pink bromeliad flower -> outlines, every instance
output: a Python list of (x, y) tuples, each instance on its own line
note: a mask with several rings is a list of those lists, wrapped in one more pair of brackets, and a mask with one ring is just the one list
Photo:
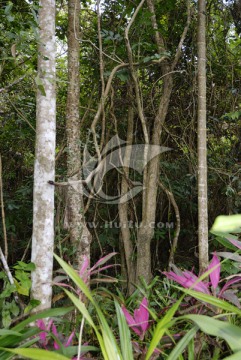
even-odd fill
[(179, 270), (178, 273), (180, 272), (180, 274), (176, 274), (176, 273), (172, 271), (168, 272), (163, 272), (163, 274), (165, 274), (168, 279), (173, 280), (180, 284), (181, 285), (186, 288), (193, 288), (194, 290), (208, 294), (210, 294), (208, 287), (208, 283), (207, 283), (203, 281), (198, 281), (198, 277), (192, 272), (187, 270), (183, 271)]
[[(52, 319), (51, 319), (46, 326), (45, 322), (41, 319), (40, 319), (36, 321), (37, 327), (41, 330), (42, 330), (39, 335), (41, 345), (47, 350), (49, 346), (48, 345), (48, 341), (47, 336), (49, 333), (54, 335), (56, 339), (60, 340), (60, 336), (55, 325), (54, 324)], [(72, 342), (75, 332), (73, 331), (64, 343), (63, 346), (66, 347), (70, 346)], [(61, 349), (59, 344), (55, 339), (53, 345), (55, 350)]]
[[(213, 295), (227, 300), (231, 302), (240, 308), (240, 303), (238, 298), (235, 293), (235, 289), (231, 289), (233, 285), (241, 281), (239, 274), (223, 280), (228, 280), (220, 290), (218, 286), (221, 281), (220, 280), (221, 263), (215, 251), (213, 257), (208, 267), (208, 271), (212, 270), (209, 275), (210, 279), (210, 282), (204, 281), (199, 280), (199, 277), (194, 274), (193, 272), (185, 270), (186, 271), (182, 271), (178, 269), (174, 272), (173, 271), (167, 272), (163, 272), (168, 278), (175, 281), (181, 285), (186, 288), (191, 288), (195, 290), (209, 295)], [(232, 241), (232, 243), (241, 249), (241, 241), (239, 245), (239, 243)]]
[[(172, 271), (168, 272), (163, 272), (167, 277), (168, 278), (175, 281), (181, 285), (186, 288), (191, 288), (199, 292), (200, 292), (211, 295), (211, 293), (209, 287), (209, 282), (199, 280), (199, 277), (194, 274), (193, 272), (187, 270), (183, 271), (182, 271), (178, 269), (177, 273)], [(210, 274), (210, 278), (211, 284), (215, 291), (217, 287), (220, 280), (220, 262), (215, 252), (212, 259), (208, 267), (208, 271), (209, 270), (213, 269)]]
[[(51, 319), (46, 326), (45, 322), (41, 319), (36, 321), (37, 327), (41, 330), (42, 330), (39, 335), (40, 339), (40, 343), (42, 347), (46, 350), (51, 350), (52, 345), (55, 350), (59, 350), (61, 348), (60, 343), (62, 344), (62, 340), (63, 336), (62, 335), (58, 333), (56, 326), (54, 324), (52, 319)], [(66, 348), (70, 346), (71, 346), (73, 338), (75, 334), (74, 330), (64, 342), (63, 345)], [(82, 351), (79, 360), (88, 360), (88, 357), (83, 356), (89, 351)], [(51, 341), (49, 344), (49, 340), (47, 336), (49, 335), (49, 334), (55, 337), (53, 345)], [(78, 358), (73, 356), (72, 360), (78, 360)], [(88, 343), (85, 343), (84, 346), (88, 345)]]
[(143, 340), (145, 334), (149, 326), (149, 321), (148, 323), (149, 318), (149, 314), (147, 306), (148, 306), (148, 302), (146, 298), (144, 297), (141, 303), (139, 308), (134, 310), (134, 316), (132, 316), (124, 306), (122, 306), (122, 310), (125, 316), (127, 322), (129, 326), (140, 338), (140, 340)]
[(216, 254), (216, 252), (214, 252), (213, 257), (208, 267), (208, 271), (209, 270), (213, 269), (209, 276), (210, 276), (210, 278), (211, 284), (214, 290), (216, 290), (218, 286), (218, 284), (220, 280), (220, 276), (221, 266), (220, 261)]

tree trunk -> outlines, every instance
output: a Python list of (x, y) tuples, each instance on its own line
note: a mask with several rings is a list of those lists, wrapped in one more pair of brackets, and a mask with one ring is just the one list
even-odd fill
[(199, 0), (198, 5), (198, 38), (197, 42), (198, 50), (198, 228), (199, 250), (199, 268), (200, 272), (204, 272), (208, 265), (208, 211), (207, 188), (207, 165), (206, 130), (206, 38), (205, 17), (206, 5), (205, 0)]
[(40, 0), (39, 19), (38, 69), (38, 80), (36, 120), (36, 146), (35, 150), (34, 183), (33, 229), (32, 242), (32, 262), (35, 262), (36, 268), (32, 275), (32, 298), (42, 301), (36, 310), (42, 310), (51, 307), (52, 287), (53, 251), (54, 243), (54, 187), (47, 182), (50, 180), (54, 181), (55, 173), (55, 146), (56, 124), (56, 104), (55, 81), (55, 0)]
[[(156, 215), (156, 205), (159, 171), (159, 156), (155, 156), (147, 165), (147, 175), (144, 179), (144, 188), (146, 189), (144, 194), (143, 201), (142, 220), (137, 239), (137, 269), (136, 274), (137, 278), (143, 276), (148, 283), (151, 279), (151, 243), (154, 233), (154, 227)], [(176, 66), (181, 55), (182, 47), (190, 22), (190, 8), (188, 3), (188, 9), (187, 23), (184, 29), (181, 37), (172, 63), (171, 64), (165, 60), (160, 64), (163, 81), (163, 93), (161, 97), (157, 115), (155, 117), (151, 142), (152, 145), (161, 145), (161, 134), (163, 125), (166, 119), (168, 109), (173, 87), (173, 77), (172, 73)], [(151, 18), (152, 25), (155, 35), (155, 39), (157, 47), (158, 53), (161, 54), (166, 50), (164, 41), (158, 29), (157, 21), (155, 12), (154, 1), (152, 0), (147, 0), (148, 8), (152, 15)]]
[[(80, 31), (79, 19), (80, 13), (80, 0), (69, 0), (68, 3), (68, 88), (67, 99), (66, 118), (67, 150), (67, 169), (68, 177), (72, 180), (81, 180), (81, 160), (80, 137), (80, 118), (79, 114), (80, 92), (79, 61), (80, 53), (80, 47), (79, 43)], [(68, 221), (70, 233), (70, 240), (74, 250), (75, 258), (73, 262), (76, 267), (80, 268), (86, 255), (89, 260), (90, 256), (90, 245), (91, 239), (90, 234), (86, 226), (83, 211), (84, 206), (83, 201), (83, 196), (81, 192), (81, 184), (78, 184), (80, 188), (78, 192), (71, 187), (68, 188), (68, 194), (67, 198), (68, 206)]]
[[(155, 224), (156, 212), (156, 203), (158, 186), (159, 168), (159, 156), (155, 156), (147, 165), (147, 174), (144, 185), (145, 191), (143, 199), (143, 209), (141, 225), (138, 232), (137, 243), (137, 266), (136, 275), (137, 279), (141, 276), (148, 282), (150, 281), (152, 276), (151, 271), (151, 243), (154, 233), (154, 229), (153, 224)], [(154, 123), (151, 144), (159, 146), (161, 142), (161, 136), (162, 126), (165, 121), (168, 109), (173, 86), (172, 75), (170, 72), (170, 66), (165, 62), (160, 65), (163, 77), (163, 93), (160, 102), (158, 112), (155, 118)], [(152, 16), (151, 18), (153, 30), (155, 31), (155, 39), (158, 51), (160, 54), (165, 51), (164, 42), (158, 30), (158, 29), (153, 0), (148, 0), (147, 3)]]
[[(121, 232), (124, 250), (125, 256), (125, 260), (127, 271), (127, 282), (128, 292), (129, 296), (134, 290), (135, 276), (135, 265), (133, 259), (133, 247), (131, 239), (131, 236), (128, 219), (128, 210), (129, 206), (128, 202), (121, 203), (121, 201), (118, 206), (119, 214), (119, 218), (121, 225)], [(133, 140), (134, 110), (132, 105), (129, 105), (128, 112), (128, 124), (126, 144), (127, 145), (123, 161), (123, 168), (124, 174), (121, 181), (121, 197), (129, 191), (128, 179), (129, 177), (129, 168), (131, 156), (131, 147)], [(130, 85), (130, 98), (132, 94), (132, 89)]]
[[(155, 156), (147, 165), (147, 176), (145, 185), (146, 189), (145, 198), (143, 199), (144, 203), (141, 225), (138, 232), (137, 243), (137, 268), (136, 272), (137, 280), (141, 275), (148, 282), (150, 281), (152, 276), (151, 271), (151, 243), (154, 233), (154, 227), (156, 216), (157, 195), (159, 175), (159, 156)], [(161, 136), (162, 126), (165, 121), (167, 113), (172, 90), (172, 75), (166, 75), (164, 78), (163, 93), (156, 118), (155, 118), (152, 137), (152, 144), (160, 146)], [(162, 71), (166, 71), (165, 67)]]

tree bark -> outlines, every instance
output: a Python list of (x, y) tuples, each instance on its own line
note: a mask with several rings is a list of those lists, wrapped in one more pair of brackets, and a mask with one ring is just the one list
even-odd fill
[(198, 5), (198, 37), (197, 41), (198, 53), (198, 229), (199, 251), (199, 268), (200, 272), (204, 272), (207, 268), (208, 264), (208, 211), (207, 188), (207, 153), (206, 130), (206, 23), (206, 17), (205, 13), (206, 9), (206, 0), (199, 0)]
[[(159, 171), (159, 156), (155, 156), (147, 165), (147, 175), (144, 180), (144, 188), (146, 188), (143, 199), (142, 221), (138, 232), (137, 243), (137, 268), (136, 273), (137, 279), (141, 276), (148, 282), (150, 281), (152, 276), (151, 269), (151, 243), (154, 233), (153, 223), (155, 225), (157, 199), (157, 195)], [(163, 125), (166, 119), (168, 109), (173, 87), (173, 75), (172, 73), (180, 59), (182, 46), (190, 23), (190, 8), (188, 2), (188, 10), (187, 23), (184, 29), (172, 63), (165, 60), (160, 64), (163, 81), (163, 92), (161, 97), (157, 115), (155, 116), (153, 130), (150, 144), (160, 146), (161, 144), (161, 134)], [(155, 37), (158, 53), (161, 54), (166, 51), (164, 41), (158, 29), (157, 21), (155, 12), (154, 1), (152, 0), (147, 0), (148, 7), (152, 15), (151, 18), (152, 26), (155, 33)]]
[[(131, 239), (131, 236), (128, 219), (128, 210), (129, 206), (128, 202), (120, 202), (118, 206), (119, 218), (121, 225), (121, 232), (124, 250), (125, 256), (125, 260), (127, 271), (127, 282), (128, 292), (129, 296), (134, 290), (135, 276), (135, 265), (133, 259), (133, 247)], [(133, 140), (134, 110), (132, 105), (129, 105), (128, 112), (128, 125), (126, 142), (127, 148), (126, 146), (123, 162), (123, 168), (124, 174), (121, 181), (121, 197), (129, 191), (128, 179), (129, 177), (129, 168), (131, 157), (131, 147), (127, 145), (132, 145)], [(130, 98), (132, 93), (132, 89), (130, 85)]]
[(40, 0), (39, 19), (38, 69), (38, 84), (36, 110), (36, 145), (35, 150), (33, 208), (32, 262), (36, 264), (36, 269), (32, 273), (32, 297), (42, 302), (35, 310), (42, 310), (51, 307), (52, 287), (53, 251), (54, 243), (54, 187), (47, 183), (50, 180), (54, 180), (55, 174), (55, 147), (56, 125), (56, 103), (55, 80), (55, 0)]
[[(79, 70), (80, 47), (79, 43), (80, 31), (79, 17), (80, 15), (80, 0), (69, 0), (68, 3), (68, 88), (67, 97), (66, 120), (67, 148), (67, 169), (68, 177), (75, 181), (81, 179), (81, 160), (80, 137), (80, 117), (79, 113), (80, 97), (80, 81)], [(75, 267), (80, 268), (84, 260), (84, 257), (90, 258), (90, 246), (91, 238), (85, 222), (84, 211), (83, 196), (81, 192), (81, 181), (79, 187), (79, 191), (74, 190), (70, 185), (68, 188), (68, 193), (67, 197), (68, 207), (68, 220), (70, 235), (70, 240), (74, 250), (75, 256), (73, 263)]]
[[(154, 233), (154, 229), (152, 224), (155, 224), (156, 212), (156, 204), (158, 184), (159, 168), (159, 156), (155, 156), (147, 165), (147, 174), (144, 185), (146, 189), (143, 200), (143, 209), (141, 225), (138, 232), (137, 245), (137, 268), (136, 273), (137, 279), (141, 276), (148, 282), (150, 281), (152, 276), (151, 269), (151, 243)], [(160, 65), (163, 77), (163, 93), (160, 102), (157, 115), (154, 120), (153, 132), (151, 139), (151, 144), (160, 146), (161, 140), (161, 136), (162, 126), (165, 121), (169, 105), (173, 85), (171, 69), (166, 60)], [(147, 3), (152, 16), (151, 18), (153, 30), (155, 31), (155, 39), (159, 55), (164, 51), (165, 51), (164, 42), (158, 30), (158, 29), (153, 0), (148, 0)]]

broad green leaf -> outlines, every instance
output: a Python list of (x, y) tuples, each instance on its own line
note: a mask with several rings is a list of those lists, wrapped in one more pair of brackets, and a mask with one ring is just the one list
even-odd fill
[(105, 344), (101, 335), (94, 323), (88, 311), (83, 303), (74, 295), (68, 291), (66, 290), (64, 290), (68, 296), (69, 296), (73, 303), (76, 307), (86, 319), (93, 328), (95, 332), (99, 342), (101, 349), (103, 355), (105, 360), (109, 360), (108, 354), (106, 348), (105, 349)]
[[(19, 347), (19, 343), (20, 344), (24, 345), (21, 347), (25, 347), (25, 345), (26, 341), (36, 335), (40, 332), (39, 328), (35, 327), (30, 327), (32, 328), (28, 328), (20, 333), (22, 335), (7, 334), (0, 337), (0, 344), (1, 346), (6, 348), (9, 347)], [(35, 342), (38, 340), (35, 337), (33, 342)], [(0, 359), (2, 360), (2, 358), (0, 354)]]
[(29, 317), (28, 318), (12, 328), (12, 330), (16, 331), (20, 331), (24, 329), (28, 324), (33, 323), (37, 320), (39, 319), (48, 318), (59, 316), (63, 316), (74, 309), (73, 307), (65, 307), (67, 308), (62, 308), (50, 309), (43, 311), (40, 313), (33, 315)]
[(221, 215), (216, 218), (214, 223), (211, 229), (211, 232), (232, 233), (236, 233), (241, 232), (241, 216), (240, 214), (236, 214), (234, 215)]
[(241, 358), (241, 351), (240, 351), (236, 352), (236, 353), (224, 358), (223, 360), (240, 360)]
[(31, 263), (27, 263), (20, 261), (19, 262), (18, 260), (17, 265), (13, 266), (14, 269), (27, 271), (31, 271), (35, 270), (36, 267), (34, 263), (30, 262)]
[(118, 302), (115, 299), (115, 305), (118, 323), (120, 339), (120, 342), (123, 359), (133, 360), (133, 353), (131, 341), (131, 337), (129, 327), (127, 324), (125, 317)]
[[(196, 355), (195, 354), (195, 342), (193, 337), (188, 344), (188, 360), (195, 360)], [(213, 358), (212, 360), (214, 360)]]
[(215, 306), (218, 308), (225, 310), (229, 312), (234, 313), (240, 316), (241, 316), (241, 311), (240, 309), (224, 300), (217, 298), (211, 295), (206, 294), (192, 290), (179, 287), (176, 286), (174, 287), (192, 296), (197, 299), (205, 302)]
[[(74, 357), (78, 352), (78, 346), (76, 345), (77, 346), (72, 346), (64, 347), (64, 351), (63, 355), (67, 356), (68, 358), (72, 359), (73, 355)], [(89, 346), (81, 345), (81, 353), (86, 353), (90, 351), (100, 351), (100, 349), (94, 346)], [(62, 354), (62, 353), (61, 349), (57, 350), (56, 353), (58, 353)]]
[(4, 349), (0, 348), (1, 350), (5, 350), (10, 352), (16, 354), (23, 356), (30, 359), (37, 360), (68, 360), (70, 359), (58, 353), (47, 351), (48, 350), (36, 349)]
[(112, 341), (111, 336), (109, 336), (109, 333), (103, 329), (102, 330), (103, 340), (105, 344), (106, 350), (107, 348), (108, 359), (111, 360), (121, 360), (123, 359), (115, 342)]
[(216, 239), (221, 244), (228, 249), (233, 250), (235, 252), (240, 251), (237, 247), (232, 244), (229, 240), (238, 240), (238, 236), (232, 235), (228, 233), (221, 233), (210, 231), (213, 234), (217, 236)]
[(108, 353), (108, 357), (110, 355), (109, 352), (111, 351), (112, 356), (109, 357), (110, 360), (121, 359), (122, 359), (121, 353), (114, 336), (112, 330), (109, 326), (105, 317), (102, 312), (99, 308), (95, 302), (96, 305), (95, 306), (99, 319), (101, 326), (103, 339)]
[(94, 304), (95, 302), (87, 286), (74, 269), (68, 265), (68, 264), (55, 254), (54, 255), (55, 258), (64, 270), (69, 276), (73, 281), (85, 295), (91, 302), (92, 303)]
[(22, 334), (16, 331), (11, 330), (7, 329), (0, 329), (0, 336), (6, 335), (10, 335), (21, 336)]
[(96, 330), (95, 324), (94, 323), (87, 309), (86, 308), (85, 304), (74, 295), (68, 291), (69, 290), (64, 289), (65, 293), (66, 293), (73, 303), (78, 309), (84, 317), (95, 330)]
[[(113, 360), (117, 359), (121, 359), (121, 354), (112, 331), (109, 326), (103, 314), (95, 300), (94, 300), (90, 291), (87, 286), (79, 276), (76, 271), (72, 268), (65, 262), (61, 258), (54, 254), (54, 256), (64, 270), (95, 307), (98, 316), (102, 331), (102, 337), (92, 321), (91, 325), (94, 329), (98, 338), (102, 351), (104, 358), (107, 359)], [(85, 310), (81, 304), (80, 300), (76, 298), (73, 294), (70, 293), (65, 290), (68, 295), (80, 311), (84, 314)], [(108, 356), (111, 350), (112, 354), (116, 354), (116, 357), (112, 358)], [(90, 316), (86, 318), (88, 322), (90, 320)], [(108, 347), (105, 346), (108, 345)]]
[(219, 337), (225, 340), (233, 351), (241, 351), (241, 328), (237, 326), (226, 321), (221, 321), (208, 316), (202, 315), (197, 315), (188, 315), (180, 317), (179, 319), (184, 319), (193, 321), (204, 333), (214, 336)]
[(173, 322), (171, 322), (175, 313), (178, 309), (183, 299), (183, 295), (167, 312), (163, 318), (158, 322), (154, 331), (152, 339), (146, 355), (146, 360), (150, 359), (150, 358), (158, 344), (168, 328), (172, 325)]
[(177, 343), (172, 351), (168, 357), (167, 360), (175, 360), (181, 355), (185, 348), (187, 348), (190, 342), (194, 337), (195, 336), (198, 329), (198, 328), (199, 327), (195, 326), (185, 334), (181, 340)]

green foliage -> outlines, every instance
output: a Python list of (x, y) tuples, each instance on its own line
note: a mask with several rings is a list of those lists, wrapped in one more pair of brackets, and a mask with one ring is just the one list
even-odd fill
[(24, 296), (24, 299), (27, 303), (23, 305), (24, 307), (24, 313), (27, 313), (39, 304), (39, 301), (33, 299), (29, 299), (30, 291), (31, 286), (30, 273), (36, 266), (32, 263), (25, 263), (19, 260), (17, 264), (18, 265), (14, 266), (15, 271), (13, 275), (14, 277), (14, 284), (10, 284), (9, 280), (4, 272), (0, 272), (0, 278), (3, 283), (2, 290), (0, 297), (1, 325), (5, 328), (9, 328), (13, 318), (17, 317), (20, 313), (20, 305), (15, 301), (17, 300), (15, 295), (16, 293), (19, 297)]
[(34, 344), (39, 340), (38, 336), (37, 336), (40, 331), (39, 328), (33, 326), (29, 328), (29, 324), (33, 324), (36, 320), (41, 319), (58, 316), (63, 316), (73, 310), (73, 306), (68, 308), (60, 308), (52, 309), (44, 311), (40, 314), (35, 314), (20, 322), (9, 330), (4, 329), (0, 330), (0, 356), (1, 360), (6, 360), (14, 358), (15, 352), (22, 351), (18, 348), (26, 348), (30, 347)]

